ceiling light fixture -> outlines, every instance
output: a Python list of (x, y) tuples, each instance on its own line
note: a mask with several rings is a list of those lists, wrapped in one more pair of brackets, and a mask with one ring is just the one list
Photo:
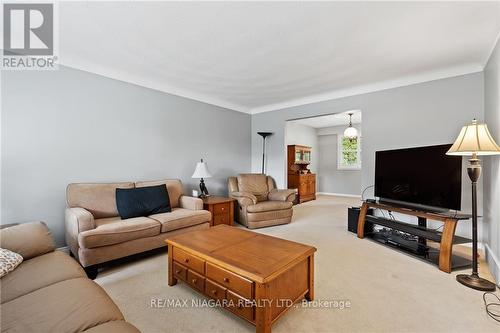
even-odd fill
[(358, 136), (358, 132), (356, 128), (352, 126), (352, 118), (353, 112), (350, 112), (348, 113), (349, 117), (349, 126), (345, 129), (344, 133), (344, 137), (346, 137), (350, 139), (356, 139)]

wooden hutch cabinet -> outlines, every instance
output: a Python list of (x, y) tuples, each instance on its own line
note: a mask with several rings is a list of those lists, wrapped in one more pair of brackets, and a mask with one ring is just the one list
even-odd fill
[(298, 189), (298, 202), (301, 203), (316, 199), (316, 175), (310, 172), (309, 167), (311, 159), (311, 147), (296, 145), (289, 145), (287, 151), (288, 189)]

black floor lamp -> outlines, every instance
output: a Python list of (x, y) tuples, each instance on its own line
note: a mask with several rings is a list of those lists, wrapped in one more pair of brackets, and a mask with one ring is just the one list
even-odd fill
[(266, 173), (265, 172), (265, 162), (266, 144), (266, 138), (274, 133), (270, 132), (258, 132), (259, 135), (262, 136), (263, 140), (263, 144), (262, 161), (262, 174)]
[(481, 173), (481, 164), (478, 155), (495, 155), (500, 154), (500, 148), (495, 142), (488, 129), (486, 124), (478, 124), (475, 118), (470, 125), (464, 126), (455, 142), (446, 154), (451, 155), (472, 156), (469, 160), (470, 164), (467, 169), (468, 175), (472, 184), (472, 235), (473, 239), (472, 258), (472, 274), (460, 274), (456, 276), (457, 281), (466, 286), (477, 290), (486, 291), (494, 291), (496, 288), (495, 284), (483, 278), (479, 277), (478, 271), (477, 248), (477, 220), (478, 216), (477, 209), (477, 182)]

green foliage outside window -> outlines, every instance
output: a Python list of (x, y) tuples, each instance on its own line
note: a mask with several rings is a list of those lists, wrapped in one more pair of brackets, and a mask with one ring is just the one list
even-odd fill
[(348, 167), (356, 167), (360, 166), (359, 155), (359, 142), (358, 138), (352, 139), (347, 138), (342, 136), (341, 147), (341, 165)]

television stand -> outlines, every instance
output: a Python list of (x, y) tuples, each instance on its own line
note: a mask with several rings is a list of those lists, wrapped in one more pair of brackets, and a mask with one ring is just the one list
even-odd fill
[[(440, 270), (449, 273), (451, 272), (453, 268), (464, 267), (470, 265), (470, 260), (457, 256), (453, 256), (452, 249), (454, 244), (460, 244), (473, 242), (469, 239), (455, 235), (456, 224), (461, 220), (466, 220), (472, 218), (469, 214), (440, 213), (417, 210), (389, 204), (370, 201), (365, 201), (362, 206), (359, 216), (357, 234), (359, 238), (369, 237), (391, 246), (397, 247), (405, 251), (415, 255), (427, 261), (437, 264)], [(390, 212), (395, 212), (406, 215), (418, 217), (418, 225), (367, 214), (369, 208), (384, 210)], [(432, 229), (427, 229), (427, 219), (438, 221), (444, 223), (442, 232)], [(372, 232), (365, 234), (365, 223), (370, 223), (384, 227), (384, 232)], [(432, 251), (427, 245), (427, 239), (440, 244), (438, 251)], [(413, 242), (403, 237), (402, 234), (408, 234), (417, 237), (418, 241)], [(388, 230), (396, 231), (390, 233)]]

